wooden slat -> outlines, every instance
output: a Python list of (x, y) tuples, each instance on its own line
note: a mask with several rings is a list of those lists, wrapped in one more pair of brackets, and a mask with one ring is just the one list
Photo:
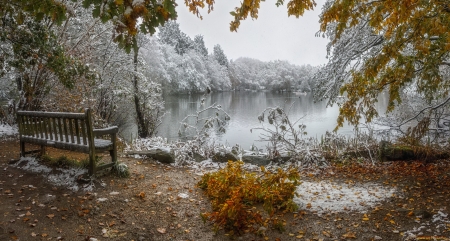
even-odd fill
[(84, 120), (82, 121), (81, 122), (82, 131), (81, 136), (82, 134), (83, 144), (85, 145), (89, 145), (87, 144), (86, 135), (86, 129), (85, 124), (86, 126), (86, 121)]
[(61, 118), (57, 118), (59, 134), (60, 140), (58, 141), (60, 141), (64, 140), (63, 135), (62, 127), (61, 122)]
[(40, 133), (40, 137), (43, 138), (45, 138), (45, 132), (43, 128), (43, 122), (42, 117), (38, 117), (38, 124), (37, 122), (39, 129)]
[(65, 142), (69, 142), (68, 134), (67, 123), (67, 118), (63, 118), (62, 121), (63, 119), (63, 127), (65, 135)]
[(57, 133), (58, 135), (57, 129), (56, 118), (52, 118), (53, 130), (54, 134), (53, 132), (56, 141), (58, 140), (58, 136)]
[(72, 121), (75, 119), (68, 119), (69, 123), (69, 127), (71, 138), (71, 143), (75, 143), (74, 139), (75, 131), (74, 132)]
[(84, 113), (80, 113), (60, 112), (49, 112), (29, 111), (19, 111), (18, 110), (17, 115), (21, 116), (25, 116), (44, 117), (63, 118), (79, 119), (83, 119), (85, 118), (85, 114)]
[(36, 117), (32, 117), (33, 126), (34, 126), (35, 133), (34, 137), (39, 137), (40, 133), (40, 131), (38, 125), (38, 118)]
[(53, 131), (52, 126), (53, 128), (52, 122), (52, 118), (47, 118), (48, 128), (47, 127), (49, 138), (49, 140), (53, 140), (54, 139), (53, 135)]
[(48, 139), (48, 135), (47, 128), (48, 130), (47, 126), (48, 118), (44, 117), (42, 119), (43, 130), (45, 138), (46, 139)]
[(31, 129), (29, 126), (28, 119), (30, 117), (23, 116), (23, 124), (24, 128), (25, 132), (24, 130), (24, 135), (30, 135)]
[(80, 144), (80, 133), (79, 124), (79, 120), (77, 119), (73, 120), (75, 121), (75, 127), (77, 139), (77, 144)]
[(33, 118), (31, 117), (26, 118), (29, 120), (27, 120), (28, 122), (28, 126), (30, 129), (30, 134), (28, 135), (33, 136), (34, 136), (35, 130), (34, 132)]

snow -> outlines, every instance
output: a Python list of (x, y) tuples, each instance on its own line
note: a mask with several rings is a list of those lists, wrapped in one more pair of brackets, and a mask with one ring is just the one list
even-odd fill
[(300, 208), (305, 208), (318, 213), (320, 215), (329, 212), (342, 212), (351, 211), (364, 212), (370, 208), (375, 206), (384, 200), (397, 194), (396, 189), (384, 187), (380, 185), (372, 183), (365, 183), (357, 185), (350, 183), (338, 183), (327, 181), (312, 182), (308, 181), (304, 181), (296, 190), (300, 197), (294, 197), (294, 202), (298, 204)]
[(0, 137), (6, 136), (10, 136), (15, 135), (18, 133), (18, 128), (16, 126), (12, 126), (3, 124), (0, 124)]
[(179, 193), (178, 196), (179, 197), (184, 199), (189, 198), (189, 195), (185, 193)]
[(144, 5), (145, 1), (143, 0), (133, 0), (132, 5), (134, 7), (138, 6), (139, 5)]
[(53, 169), (39, 163), (37, 159), (33, 157), (22, 157), (18, 162), (12, 165), (18, 168), (34, 173), (40, 174), (48, 179), (46, 180), (53, 185), (57, 186), (64, 187), (74, 192), (80, 191), (92, 191), (94, 187), (92, 182), (87, 184), (83, 185), (78, 184), (77, 179), (78, 177), (87, 173), (87, 169), (75, 168), (70, 168), (66, 169), (60, 168)]
[(133, 11), (133, 9), (132, 8), (128, 6), (125, 11), (124, 14), (125, 15), (130, 15)]
[[(419, 236), (420, 237), (424, 239), (427, 238), (430, 238), (426, 240), (434, 240), (431, 238), (440, 236), (443, 234), (440, 232), (445, 232), (448, 226), (449, 228), (450, 226), (450, 221), (447, 213), (444, 213), (445, 209), (440, 209), (437, 213), (433, 215), (431, 223), (429, 222), (431, 221), (426, 221), (418, 222), (418, 227), (415, 227), (411, 230), (406, 231), (405, 234), (405, 239), (403, 240), (418, 240)], [(431, 233), (436, 236), (424, 236), (423, 230), (424, 231)]]

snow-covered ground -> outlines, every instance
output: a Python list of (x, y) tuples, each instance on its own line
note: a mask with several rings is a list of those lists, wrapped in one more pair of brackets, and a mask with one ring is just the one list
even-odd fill
[(17, 127), (13, 126), (6, 125), (4, 124), (0, 124), (0, 137), (6, 136), (10, 136), (15, 135), (19, 132), (18, 131)]
[(374, 183), (365, 183), (356, 185), (353, 183), (336, 183), (328, 181), (321, 181), (317, 182), (303, 181), (301, 185), (298, 186), (296, 191), (300, 195), (293, 200), (298, 204), (300, 208), (317, 212), (320, 216), (322, 213), (337, 212), (341, 212), (354, 211), (363, 212), (375, 206), (384, 200), (398, 194), (396, 189), (379, 185)]
[(15, 167), (31, 172), (40, 174), (46, 177), (48, 181), (52, 184), (56, 186), (64, 187), (75, 192), (80, 190), (85, 191), (92, 191), (94, 187), (93, 182), (86, 184), (80, 185), (77, 181), (78, 177), (88, 172), (86, 168), (57, 168), (54, 170), (46, 166), (41, 164), (36, 158), (32, 157), (22, 157), (18, 162), (14, 164)]

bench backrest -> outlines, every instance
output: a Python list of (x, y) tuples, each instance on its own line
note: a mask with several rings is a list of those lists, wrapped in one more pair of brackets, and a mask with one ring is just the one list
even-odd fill
[(93, 146), (93, 131), (91, 115), (91, 110), (86, 108), (85, 113), (53, 112), (27, 111), (18, 111), (17, 113), (20, 137), (25, 136), (52, 141), (71, 143), (80, 145)]

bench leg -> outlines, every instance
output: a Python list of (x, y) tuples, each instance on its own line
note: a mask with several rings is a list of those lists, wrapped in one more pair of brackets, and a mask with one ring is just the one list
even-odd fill
[(21, 140), (20, 145), (20, 157), (25, 157), (25, 142), (22, 142)]
[(43, 145), (41, 145), (40, 157), (41, 156), (42, 156), (46, 154), (46, 147)]
[(91, 150), (89, 154), (89, 165), (88, 170), (89, 176), (91, 176), (95, 174), (95, 164), (96, 166), (95, 159), (95, 151)]
[(116, 149), (108, 151), (110, 152), (111, 160), (114, 164), (115, 163), (117, 162), (117, 153)]

